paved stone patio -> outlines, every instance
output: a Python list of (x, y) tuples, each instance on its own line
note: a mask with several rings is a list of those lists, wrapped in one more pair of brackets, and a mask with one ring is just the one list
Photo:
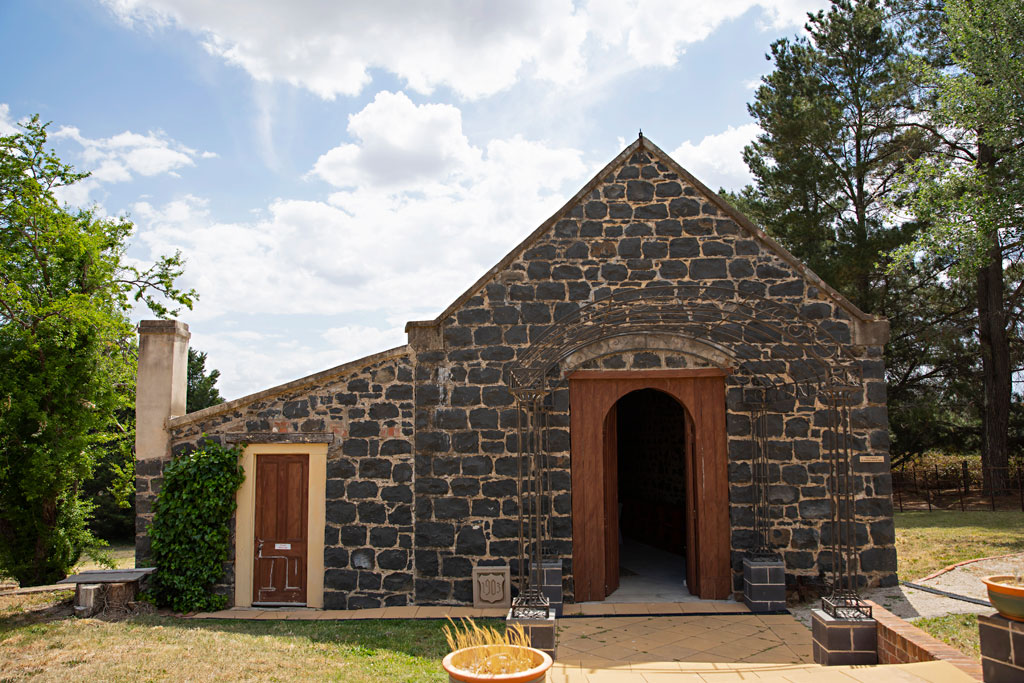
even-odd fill
[[(666, 603), (618, 603), (600, 602), (565, 605), (565, 617), (558, 621), (557, 660), (549, 673), (548, 683), (725, 683), (731, 681), (811, 683), (969, 683), (975, 680), (945, 661), (875, 667), (822, 667), (812, 662), (810, 631), (789, 614), (752, 614), (743, 604), (729, 601), (690, 601)], [(364, 619), (504, 618), (506, 610), (439, 606), (410, 606), (359, 610), (341, 610), (236, 608), (212, 613), (195, 614), (192, 618), (358, 620)]]

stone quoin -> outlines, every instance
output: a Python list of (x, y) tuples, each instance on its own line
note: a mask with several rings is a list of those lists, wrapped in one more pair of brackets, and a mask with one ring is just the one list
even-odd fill
[[(561, 358), (552, 372), (555, 389), (547, 396), (545, 438), (551, 499), (546, 548), (562, 568), (562, 600), (604, 599), (603, 576), (619, 569), (581, 546), (589, 525), (613, 521), (621, 533), (684, 558), (688, 549), (720, 559), (690, 591), (716, 599), (743, 589), (743, 557), (758, 544), (754, 515), (752, 420), (744, 404), (740, 372), (797, 378), (802, 371), (796, 341), (745, 339), (745, 327), (727, 317), (734, 299), (768, 304), (832, 343), (857, 369), (860, 384), (850, 407), (850, 447), (855, 487), (855, 532), (860, 574), (865, 585), (895, 585), (896, 566), (883, 357), (888, 322), (863, 313), (642, 136), (605, 167), (583, 189), (434, 320), (407, 323), (408, 344), (188, 415), (182, 401), (188, 330), (181, 322), (143, 322), (140, 331), (136, 554), (141, 567), (150, 553), (146, 532), (165, 462), (207, 440), (244, 445), (249, 486), (240, 491), (232, 559), (222, 590), (237, 605), (278, 602), (266, 581), (285, 581), (283, 602), (335, 609), (474, 603), (474, 568), (510, 566), (514, 592), (520, 554), (517, 411), (509, 370), (551, 326), (625, 289), (693, 285), (691, 307), (713, 306), (724, 314), (715, 330), (733, 326), (734, 345), (659, 331), (608, 335)], [(815, 396), (771, 402), (761, 424), (767, 449), (768, 540), (784, 562), (787, 588), (821, 587), (831, 571), (831, 535), (825, 406)], [(572, 415), (579, 394), (604, 381), (623, 387), (598, 414)], [(607, 437), (610, 412), (618, 416), (612, 455), (578, 453), (585, 428)], [(583, 490), (599, 476), (596, 521), (583, 519)], [(281, 501), (301, 488), (302, 507)], [(722, 495), (700, 487), (714, 480)], [(604, 462), (589, 476), (586, 462)]]

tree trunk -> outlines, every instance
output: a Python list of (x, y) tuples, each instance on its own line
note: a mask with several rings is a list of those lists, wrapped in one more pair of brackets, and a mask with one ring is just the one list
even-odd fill
[[(983, 375), (982, 427), (983, 431), (982, 458), (985, 492), (998, 494), (1007, 490), (1009, 481), (1008, 458), (1008, 436), (1012, 386), (1011, 381), (1009, 339), (1006, 329), (1007, 318), (1005, 309), (1002, 252), (998, 234), (992, 233), (987, 262), (978, 272), (978, 319)], [(983, 144), (979, 146), (979, 166), (990, 167), (995, 162), (991, 147)]]

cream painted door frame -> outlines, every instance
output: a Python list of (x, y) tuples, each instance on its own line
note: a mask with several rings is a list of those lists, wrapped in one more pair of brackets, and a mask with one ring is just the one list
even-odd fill
[(245, 480), (236, 495), (237, 506), (236, 515), (234, 605), (240, 607), (251, 607), (253, 591), (256, 457), (267, 454), (307, 454), (309, 458), (308, 505), (307, 596), (306, 607), (323, 608), (325, 503), (327, 444), (291, 443), (248, 444), (241, 457)]

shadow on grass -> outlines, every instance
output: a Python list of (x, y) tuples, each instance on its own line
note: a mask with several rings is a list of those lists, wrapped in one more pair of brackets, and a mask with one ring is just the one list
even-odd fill
[[(440, 660), (449, 650), (442, 630), (447, 622), (442, 620), (377, 620), (373, 619), (346, 621), (318, 620), (253, 620), (187, 619), (179, 617), (147, 616), (134, 619), (133, 623), (140, 626), (152, 625), (178, 629), (247, 635), (256, 637), (295, 638), (307, 640), (312, 643), (330, 644), (350, 648), (360, 655), (371, 656), (377, 651), (397, 652), (416, 657)], [(502, 620), (479, 620), (478, 624), (500, 627)]]
[(58, 591), (53, 593), (21, 594), (13, 594), (0, 597), (0, 634), (25, 626), (48, 623), (73, 617), (73, 591)]
[(1018, 510), (1012, 511), (973, 511), (963, 512), (957, 511), (909, 511), (895, 514), (895, 524), (898, 529), (914, 529), (937, 528), (952, 529), (970, 527), (983, 527), (994, 530), (1016, 531), (1020, 533), (1021, 545), (1024, 545), (1024, 512)]

